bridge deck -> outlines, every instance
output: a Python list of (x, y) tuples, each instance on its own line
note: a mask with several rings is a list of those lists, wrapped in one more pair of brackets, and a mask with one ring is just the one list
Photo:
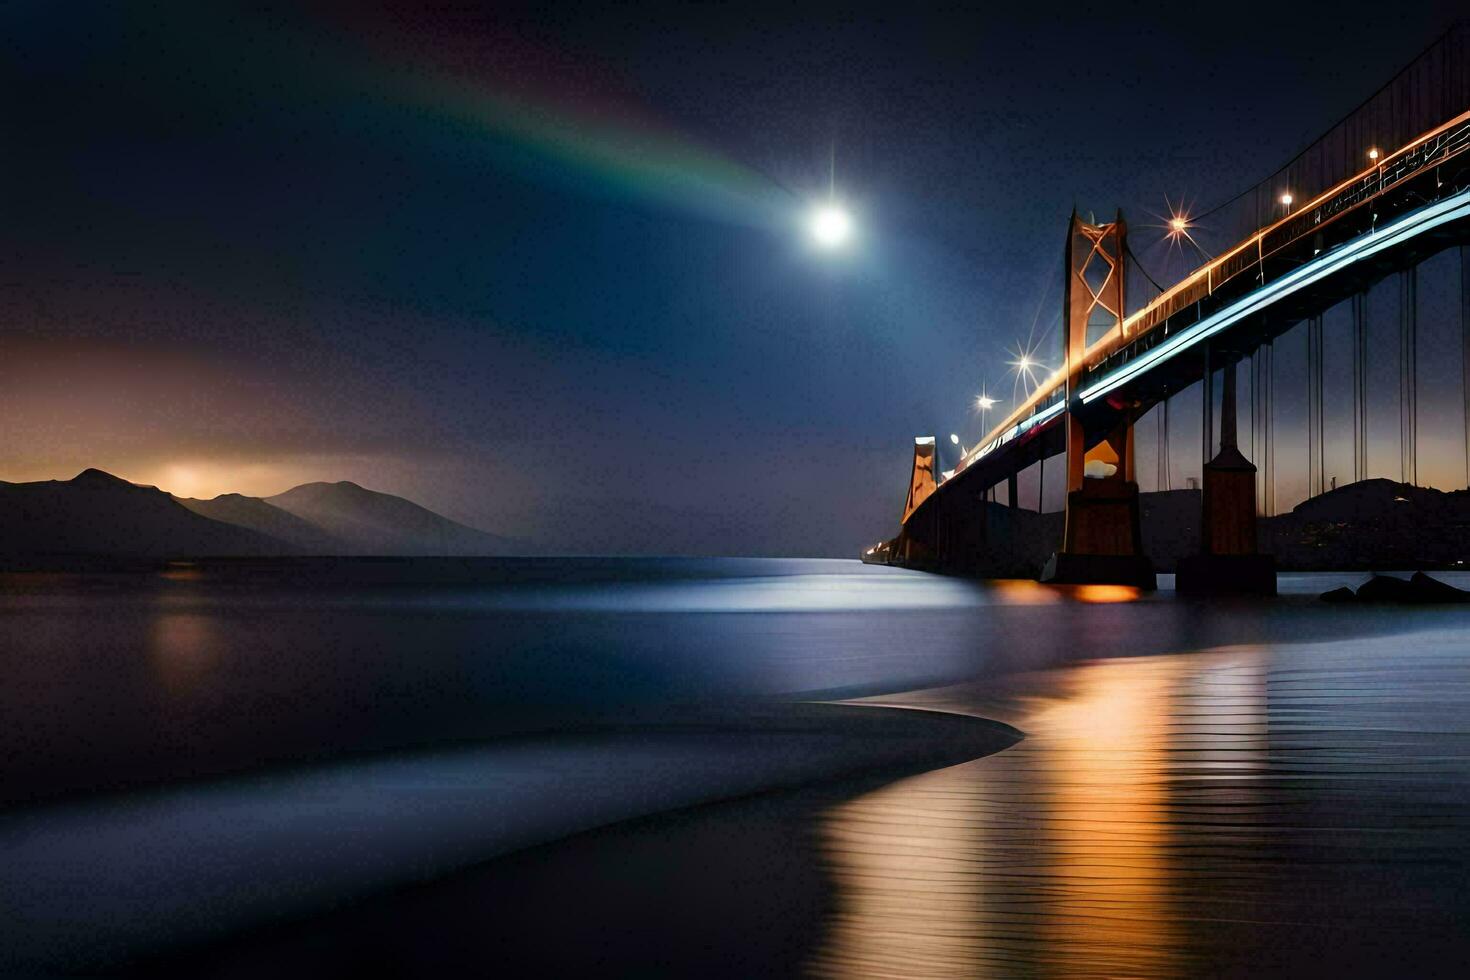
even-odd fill
[[(1250, 335), (1232, 346), (1242, 354), (1310, 312), (1353, 292), (1362, 278), (1380, 274), (1396, 261), (1411, 261), (1416, 251), (1433, 250), (1464, 236), (1470, 215), (1470, 117), (1469, 110), (1315, 197), (1299, 210), (1262, 229), (1176, 284), (1089, 348), (1073, 407), (1105, 422), (1125, 404), (1146, 405), (1204, 374), (1203, 341), (1243, 329)], [(937, 489), (936, 496), (963, 477), (989, 484), (1037, 460), (1061, 451), (1060, 440), (1046, 437), (1060, 426), (1066, 403), (1065, 367), (1049, 377), (1033, 395), (990, 432)], [(1274, 329), (1265, 323), (1267, 309), (1273, 312)]]

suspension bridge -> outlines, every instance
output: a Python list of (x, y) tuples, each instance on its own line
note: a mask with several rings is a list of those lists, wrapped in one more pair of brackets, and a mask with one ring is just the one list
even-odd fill
[[(1181, 591), (1275, 591), (1275, 562), (1261, 551), (1257, 520), (1277, 514), (1283, 484), (1304, 499), (1374, 476), (1418, 486), (1426, 430), (1438, 484), (1470, 485), (1470, 27), (1453, 28), (1379, 91), (1275, 174), (1230, 201), (1231, 218), (1243, 232), (1234, 244), (1151, 298), (1136, 299), (1136, 264), (1122, 213), (1104, 223), (1073, 213), (1065, 236), (1061, 366), (946, 471), (934, 436), (916, 438), (899, 534), (864, 551), (864, 560), (972, 574), (1030, 572), (1049, 582), (1155, 584), (1155, 562), (1145, 546), (1147, 519), (1194, 521), (1193, 552), (1177, 561)], [(1189, 495), (1163, 500), (1172, 473), (1169, 415), (1189, 401), (1199, 425), (1199, 466)], [(1139, 491), (1140, 422), (1153, 429), (1154, 497)], [(1279, 400), (1305, 404), (1304, 440), (1297, 424), (1281, 460)], [(1427, 376), (1437, 388), (1430, 418), (1420, 417), (1419, 386)], [(1059, 511), (1046, 512), (1047, 482), (1063, 496)], [(1451, 373), (1459, 387), (1453, 398), (1440, 397)], [(1457, 454), (1459, 471), (1446, 478), (1444, 459)], [(1447, 450), (1444, 431), (1453, 429), (1459, 445)], [(1384, 396), (1385, 374), (1392, 374), (1393, 397)]]

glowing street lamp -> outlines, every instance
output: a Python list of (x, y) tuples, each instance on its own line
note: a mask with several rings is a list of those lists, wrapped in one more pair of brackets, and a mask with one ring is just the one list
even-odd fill
[(1040, 384), (1036, 375), (1039, 370), (1044, 370), (1044, 366), (1034, 355), (1035, 347), (1018, 344), (1017, 348), (1011, 352), (1015, 358), (1007, 362), (1015, 376), (1016, 385), (1013, 385), (1013, 398), (1016, 393), (1015, 389), (1018, 385), (1025, 396), (1029, 397), (1033, 388)]
[(982, 432), (988, 434), (989, 430), (988, 423), (988, 412), (996, 404), (996, 400), (983, 391), (975, 400), (975, 405), (981, 416), (981, 424)]
[(1166, 209), (1165, 214), (1154, 215), (1163, 223), (1158, 226), (1165, 231), (1164, 239), (1167, 243), (1171, 252), (1176, 249), (1182, 251), (1186, 243), (1204, 258), (1209, 258), (1190, 232), (1196, 227), (1182, 199), (1178, 205), (1173, 204), (1166, 193), (1164, 197)]
[(1291, 207), (1294, 200), (1293, 195), (1289, 192), (1281, 194), (1280, 202), (1286, 209), (1289, 214)]
[(1376, 163), (1381, 155), (1377, 147), (1369, 149), (1367, 155), (1371, 162)]

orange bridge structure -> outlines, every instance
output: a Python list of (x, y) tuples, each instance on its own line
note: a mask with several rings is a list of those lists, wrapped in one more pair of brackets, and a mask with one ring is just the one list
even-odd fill
[[(1380, 91), (1277, 173), (1235, 199), (1243, 235), (1235, 245), (1130, 312), (1127, 226), (1121, 213), (1103, 223), (1071, 215), (1063, 257), (1063, 365), (945, 472), (933, 436), (918, 438), (898, 536), (866, 550), (864, 560), (966, 574), (1039, 576), (1043, 581), (1155, 585), (1154, 563), (1146, 552), (1134, 428), (1141, 416), (1189, 388), (1202, 398), (1201, 478), (1193, 504), (1199, 546), (1177, 563), (1180, 591), (1275, 591), (1272, 558), (1258, 553), (1257, 518), (1273, 513), (1272, 346), (1288, 330), (1306, 331), (1309, 492), (1320, 493), (1336, 482), (1323, 461), (1323, 352), (1352, 360), (1352, 479), (1367, 478), (1370, 420), (1365, 387), (1375, 356), (1365, 324), (1368, 292), (1390, 289), (1398, 293), (1396, 335), (1386, 339), (1399, 366), (1398, 474), (1404, 483), (1416, 483), (1416, 277), (1421, 266), (1453, 251), (1459, 270), (1462, 383), (1470, 379), (1470, 27), (1454, 28)], [(1018, 499), (1018, 474), (1054, 456), (1064, 456), (1064, 509), (1052, 514), (1026, 507)], [(1239, 432), (1237, 394), (1243, 372), (1249, 384), (1250, 430)], [(1330, 310), (1350, 310), (1350, 327), (1334, 329), (1324, 349), (1323, 316)], [(1470, 387), (1463, 397), (1466, 469), (1470, 472)], [(1045, 465), (1034, 467), (1038, 483), (1047, 479)]]

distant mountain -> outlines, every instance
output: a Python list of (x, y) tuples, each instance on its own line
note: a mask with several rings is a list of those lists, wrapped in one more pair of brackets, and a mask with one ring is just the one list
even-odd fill
[(366, 489), (352, 482), (321, 482), (302, 485), (262, 501), (318, 527), (351, 549), (350, 553), (364, 555), (484, 556), (509, 553), (515, 549), (513, 541), (454, 522), (403, 498)]
[(299, 554), (341, 555), (353, 553), (354, 548), (318, 526), (259, 498), (229, 492), (210, 499), (174, 497), (177, 502), (195, 513), (213, 520), (249, 529), (286, 543)]
[(136, 485), (93, 468), (68, 481), (0, 483), (0, 561), (41, 559), (250, 557), (295, 555), (380, 556), (475, 556), (503, 554), (516, 550), (512, 541), (451, 521), (403, 498), (367, 490), (351, 482), (306, 484), (266, 500), (230, 493), (210, 499), (176, 498), (156, 488)]
[(1338, 488), (1302, 502), (1290, 513), (1260, 520), (1260, 548), (1277, 556), (1278, 567), (1303, 570), (1324, 569), (1408, 569), (1462, 567), (1470, 558), (1470, 490), (1448, 492), (1372, 478)]
[(139, 486), (96, 469), (87, 469), (71, 480), (0, 484), (0, 556), (151, 557), (258, 556), (283, 554), (291, 550), (288, 544), (245, 527), (216, 521), (189, 510), (158, 488)]

